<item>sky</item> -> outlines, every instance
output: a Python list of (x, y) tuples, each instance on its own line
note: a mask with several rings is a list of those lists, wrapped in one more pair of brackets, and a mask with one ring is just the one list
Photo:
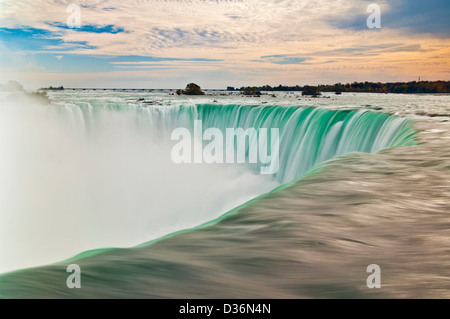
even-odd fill
[[(184, 88), (187, 83), (195, 82), (203, 88), (220, 89), (229, 86), (331, 84), (339, 82), (370, 81), (383, 82), (425, 80), (450, 80), (450, 0), (381, 0), (377, 1), (351, 0), (138, 0), (70, 0), (0, 0), (0, 81), (17, 80), (29, 89), (51, 86), (90, 88)], [(380, 28), (368, 28), (367, 19), (374, 12), (367, 9), (371, 3), (380, 7)], [(79, 27), (73, 27), (77, 21), (71, 3), (79, 7)]]

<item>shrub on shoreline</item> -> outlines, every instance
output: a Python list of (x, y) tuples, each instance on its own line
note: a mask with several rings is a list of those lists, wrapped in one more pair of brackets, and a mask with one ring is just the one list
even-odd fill
[(314, 86), (305, 86), (302, 92), (302, 96), (309, 96), (316, 97), (322, 94), (320, 92), (318, 88), (319, 87)]
[(202, 95), (206, 94), (201, 90), (201, 87), (194, 83), (191, 83), (186, 86), (185, 90), (178, 90), (176, 91), (177, 95), (182, 95), (180, 94), (187, 95)]

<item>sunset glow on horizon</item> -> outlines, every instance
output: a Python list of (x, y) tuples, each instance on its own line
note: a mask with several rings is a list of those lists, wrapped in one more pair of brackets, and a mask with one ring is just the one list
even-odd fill
[[(450, 2), (445, 0), (431, 2), (416, 0), (411, 1), (401, 0), (384, 1), (339, 0), (333, 1), (277, 0), (190, 0), (168, 1), (149, 0), (119, 1), (115, 0), (93, 1), (24, 1), (0, 0), (0, 13), (1, 81), (16, 80), (31, 89), (52, 85), (62, 85), (66, 87), (119, 88), (180, 88), (193, 81), (208, 89), (223, 88), (227, 86), (262, 85), (332, 84), (338, 82), (368, 81), (379, 82), (424, 80), (450, 80), (450, 25), (449, 20)], [(372, 2), (381, 7), (381, 28), (368, 29), (367, 19), (371, 14), (367, 9)], [(80, 7), (80, 28), (70, 28), (67, 23), (71, 11), (67, 7), (73, 3)]]

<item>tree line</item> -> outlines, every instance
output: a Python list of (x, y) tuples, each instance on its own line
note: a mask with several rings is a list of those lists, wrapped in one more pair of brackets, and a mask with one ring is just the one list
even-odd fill
[[(333, 85), (318, 85), (317, 87), (319, 91), (326, 92), (357, 92), (380, 93), (404, 93), (408, 94), (421, 93), (450, 93), (450, 81), (423, 81), (401, 82), (391, 82), (387, 83), (375, 82), (369, 82), (357, 82), (342, 84), (344, 83), (337, 83)], [(257, 87), (251, 87), (258, 91), (303, 91), (307, 88), (313, 88), (315, 87), (306, 85), (304, 86), (285, 86), (281, 85), (272, 87), (268, 85)], [(249, 87), (241, 87), (240, 91), (248, 90)]]

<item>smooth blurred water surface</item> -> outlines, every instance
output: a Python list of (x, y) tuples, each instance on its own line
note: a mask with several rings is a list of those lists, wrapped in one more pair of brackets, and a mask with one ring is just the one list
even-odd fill
[[(235, 96), (195, 98), (188, 100), (162, 93), (123, 92), (119, 99), (130, 99), (130, 107), (139, 106), (138, 98), (165, 106), (212, 103), (211, 99), (220, 100), (220, 104), (262, 104), (310, 106), (336, 110), (350, 109), (355, 110), (366, 109), (414, 117), (418, 145), (392, 148), (375, 154), (352, 153), (321, 164), (301, 179), (232, 211), (214, 224), (177, 235), (144, 247), (113, 250), (69, 262), (81, 265), (83, 286), (80, 290), (70, 290), (65, 286), (67, 262), (8, 274), (0, 276), (0, 297), (120, 297), (161, 297), (165, 298), (220, 297), (233, 298), (370, 297), (449, 297), (450, 257), (450, 219), (448, 215), (450, 203), (450, 108), (448, 96), (410, 95), (344, 94), (338, 97), (298, 100), (294, 93), (271, 98), (253, 99)], [(73, 103), (75, 97), (97, 99), (108, 92), (59, 92), (51, 95), (57, 104)], [(379, 264), (382, 271), (382, 289), (370, 290), (366, 285), (368, 264)], [(246, 183), (230, 183), (230, 189), (251, 189), (254, 185)], [(128, 147), (128, 135), (119, 147)], [(179, 197), (173, 195), (172, 200), (179, 202)], [(141, 173), (135, 172), (132, 181)], [(184, 184), (183, 191), (190, 191)], [(141, 143), (133, 148), (140, 149)]]

